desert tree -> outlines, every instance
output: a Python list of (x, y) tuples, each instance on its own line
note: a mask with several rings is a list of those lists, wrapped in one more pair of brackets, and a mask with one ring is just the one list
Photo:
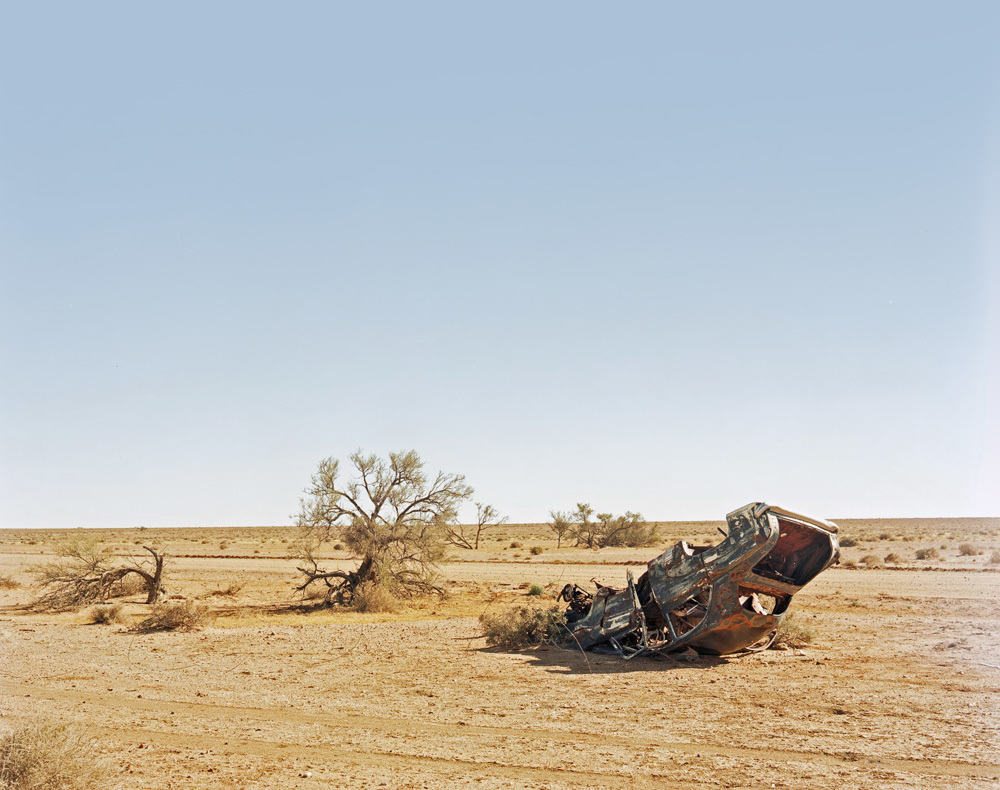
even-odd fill
[(624, 546), (635, 547), (651, 545), (659, 538), (657, 525), (644, 520), (641, 514), (627, 510), (622, 516), (616, 516), (606, 513), (598, 514), (598, 539), (600, 547), (613, 546)]
[(577, 546), (585, 546), (592, 549), (600, 547), (600, 523), (594, 520), (594, 509), (589, 503), (577, 503), (575, 509), (570, 516), (571, 526), (571, 532)]
[(154, 604), (163, 591), (162, 583), (165, 555), (150, 546), (142, 546), (150, 556), (146, 558), (131, 558), (124, 562), (116, 563), (110, 551), (93, 543), (71, 542), (57, 549), (57, 559), (37, 566), (31, 570), (42, 593), (34, 603), (35, 608), (54, 610), (70, 609), (130, 594), (129, 577), (137, 578), (146, 595), (145, 603)]
[[(436, 563), (442, 558), (449, 530), (456, 523), (459, 506), (473, 494), (463, 475), (439, 473), (428, 479), (420, 456), (413, 450), (390, 453), (388, 459), (357, 451), (349, 459), (353, 472), (349, 480), (341, 480), (339, 460), (330, 457), (321, 461), (303, 498), (298, 518), (302, 582), (295, 588), (305, 595), (318, 585), (326, 604), (351, 604), (361, 585), (379, 587), (394, 596), (407, 597), (441, 590), (434, 584)], [(342, 540), (360, 562), (353, 570), (323, 568), (319, 550), (331, 540)]]
[(506, 523), (508, 519), (500, 514), (492, 505), (476, 502), (477, 516), (475, 524), (456, 524), (449, 526), (446, 538), (447, 542), (458, 547), (473, 550), (478, 550), (482, 533), (489, 529)]
[(550, 521), (548, 524), (549, 529), (554, 532), (557, 538), (557, 548), (560, 548), (562, 540), (573, 532), (573, 523), (569, 514), (559, 511), (550, 511)]

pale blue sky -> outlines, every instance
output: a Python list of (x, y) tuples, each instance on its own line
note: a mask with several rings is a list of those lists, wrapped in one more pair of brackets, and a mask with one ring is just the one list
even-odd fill
[(755, 4), (692, 10), (688, 4), (342, 4), (8, 4), (0, 39), (0, 527), (286, 523), (320, 457), (415, 447), (433, 468), (465, 472), (478, 494), (518, 520), (535, 520), (584, 498), (603, 510), (638, 509), (653, 518), (714, 518), (747, 501), (765, 499), (826, 516), (1000, 515), (998, 439), (1000, 256), (1000, 15), (995, 4)]

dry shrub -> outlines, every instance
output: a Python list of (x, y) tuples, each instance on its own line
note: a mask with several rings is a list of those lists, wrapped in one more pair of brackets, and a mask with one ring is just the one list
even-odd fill
[(509, 544), (509, 548), (514, 549), (518, 549), (522, 547), (524, 545), (519, 541), (513, 541)]
[(107, 786), (108, 770), (104, 761), (96, 756), (97, 742), (65, 724), (33, 723), (0, 734), (0, 790), (82, 790)]
[(544, 550), (541, 546), (534, 546), (530, 548), (530, 553), (535, 556), (541, 555)]
[(376, 613), (393, 612), (398, 609), (398, 601), (385, 586), (368, 581), (359, 585), (354, 592), (351, 605), (354, 610), (360, 612)]
[(126, 620), (121, 604), (112, 604), (108, 605), (99, 605), (92, 608), (89, 615), (91, 624), (118, 624), (122, 623)]
[(867, 555), (862, 558), (861, 562), (868, 568), (876, 568), (881, 567), (882, 563), (881, 559), (875, 555)]
[(995, 551), (991, 553), (990, 564), (1000, 564), (1000, 551)]
[(5, 590), (17, 589), (21, 586), (20, 582), (10, 576), (4, 575), (0, 575), (0, 589)]
[(849, 537), (844, 537), (839, 540), (839, 545), (844, 548), (853, 547), (858, 545), (858, 541), (856, 539)]
[(884, 559), (884, 562), (888, 564), (899, 564), (904, 562), (904, 558), (900, 554), (894, 553), (887, 554)]
[(940, 555), (936, 548), (930, 548), (918, 549), (915, 553), (916, 560), (938, 559)]
[(545, 643), (555, 643), (566, 630), (564, 611), (558, 607), (543, 608), (524, 605), (498, 612), (485, 612), (479, 618), (488, 645), (517, 649)]
[(150, 616), (136, 624), (132, 630), (141, 633), (148, 633), (162, 631), (191, 631), (200, 629), (208, 621), (208, 612), (206, 608), (189, 600), (177, 602), (164, 602), (153, 606)]
[(231, 582), (224, 587), (214, 590), (209, 594), (213, 596), (230, 597), (235, 597), (243, 588), (246, 583), (240, 580), (236, 580)]
[(959, 552), (960, 556), (976, 556), (981, 553), (976, 546), (970, 543), (962, 543), (959, 547)]
[(814, 641), (815, 633), (810, 627), (805, 625), (790, 614), (785, 617), (780, 624), (774, 641), (772, 645), (772, 649), (787, 649), (802, 648)]

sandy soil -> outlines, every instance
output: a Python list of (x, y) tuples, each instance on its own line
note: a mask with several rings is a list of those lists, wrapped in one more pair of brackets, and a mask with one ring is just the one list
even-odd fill
[[(200, 599), (217, 614), (213, 624), (198, 632), (137, 635), (123, 625), (88, 625), (86, 613), (28, 614), (15, 608), (32, 597), (27, 569), (63, 540), (83, 534), (0, 532), (0, 577), (22, 585), (0, 591), (0, 719), (11, 724), (39, 717), (72, 721), (93, 732), (130, 787), (325, 787), (348, 782), (365, 786), (590, 787), (674, 786), (787, 787), (988, 787), (1000, 784), (1000, 640), (996, 599), (1000, 578), (990, 553), (1000, 547), (1000, 521), (941, 520), (860, 522), (844, 529), (860, 541), (844, 555), (859, 568), (831, 568), (795, 598), (795, 619), (814, 633), (814, 642), (803, 650), (774, 651), (737, 658), (622, 662), (614, 658), (552, 648), (513, 652), (486, 648), (475, 617), (484, 609), (526, 600), (524, 585), (624, 579), (624, 564), (653, 556), (657, 550), (558, 550), (537, 525), (507, 527), (478, 552), (460, 552), (442, 568), (451, 595), (391, 614), (289, 611), (295, 574), (290, 530), (156, 530), (93, 533), (123, 553), (140, 540), (167, 548), (170, 594)], [(708, 539), (713, 525), (669, 525), (667, 541), (682, 534)], [(901, 555), (891, 567), (865, 569), (861, 557)], [(918, 562), (916, 548), (936, 546), (939, 558)], [(211, 594), (235, 580), (243, 585), (235, 597)], [(146, 608), (133, 600), (126, 609), (137, 620)], [(971, 542), (984, 554), (962, 554), (959, 543)], [(544, 547), (539, 556), (527, 554), (531, 544)]]

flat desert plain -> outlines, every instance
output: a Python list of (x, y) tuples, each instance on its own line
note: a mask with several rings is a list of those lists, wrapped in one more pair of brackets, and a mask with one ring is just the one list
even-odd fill
[[(480, 551), (454, 550), (440, 570), (448, 596), (414, 603), (388, 615), (298, 608), (293, 527), (34, 531), (0, 530), (0, 718), (6, 726), (42, 719), (71, 722), (95, 737), (119, 784), (134, 788), (315, 788), (336, 786), (619, 787), (987, 787), (1000, 785), (1000, 555), (1000, 518), (841, 521), (842, 566), (829, 569), (795, 597), (794, 620), (813, 637), (806, 647), (734, 657), (630, 661), (550, 647), (518, 651), (489, 648), (480, 634), (479, 613), (553, 596), (566, 582), (622, 584), (627, 566), (639, 567), (662, 549), (558, 549), (543, 525), (505, 525), (490, 532)], [(166, 552), (166, 593), (208, 606), (213, 618), (201, 631), (138, 634), (128, 627), (149, 612), (138, 596), (126, 600), (124, 624), (93, 625), (87, 611), (33, 614), (22, 607), (36, 595), (29, 568), (52, 557), (60, 543), (80, 538), (97, 541), (123, 556), (153, 544)], [(682, 537), (696, 543), (718, 540), (714, 522), (664, 523), (662, 547)], [(351, 567), (347, 554), (331, 551), (330, 566)], [(529, 596), (530, 585), (542, 585), (545, 596)]]

